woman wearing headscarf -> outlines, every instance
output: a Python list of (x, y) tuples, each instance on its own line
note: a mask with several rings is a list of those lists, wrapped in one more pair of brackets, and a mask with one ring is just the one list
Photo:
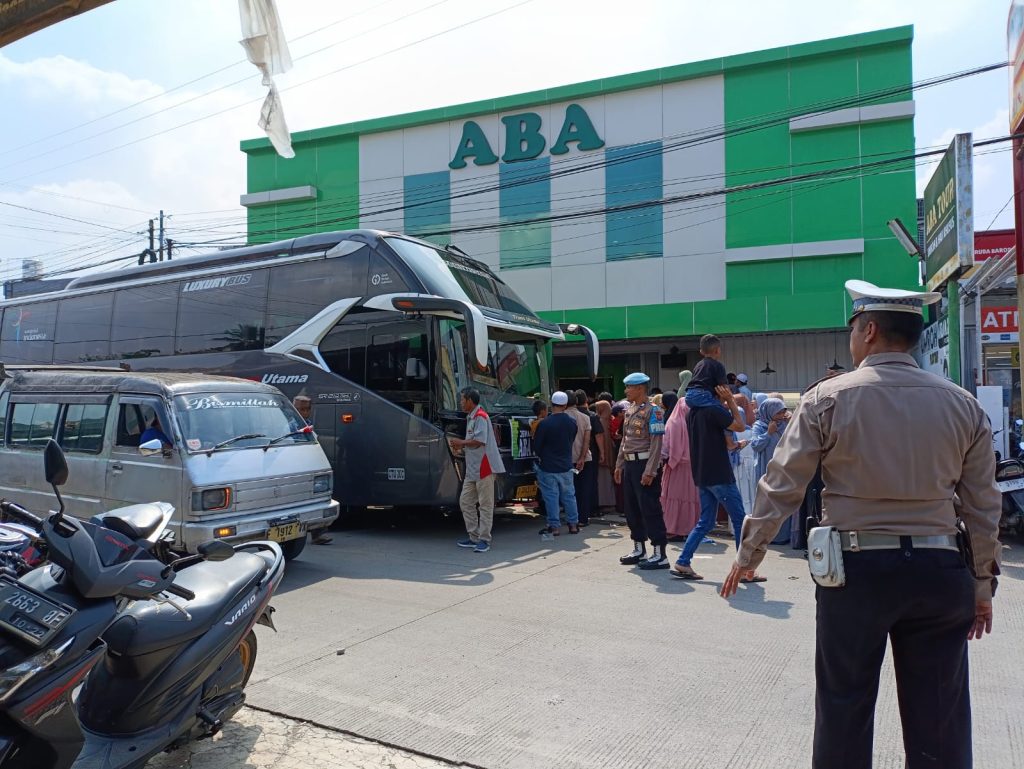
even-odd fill
[(674, 392), (670, 391), (663, 394), (662, 397), (661, 404), (664, 410), (664, 419), (666, 424), (679, 400), (679, 396)]
[[(753, 427), (750, 445), (757, 459), (756, 476), (758, 480), (763, 476), (787, 426), (790, 414), (781, 398), (768, 397), (758, 407), (756, 420)], [(791, 517), (784, 522), (772, 544), (789, 544), (793, 517)], [(798, 516), (798, 511), (793, 516)]]
[(685, 392), (693, 375), (690, 370), (683, 370), (678, 373), (680, 385), (677, 391), (677, 397), (681, 399), (685, 398)]
[(615, 491), (615, 485), (613, 479), (613, 473), (617, 455), (614, 448), (611, 423), (612, 413), (612, 405), (610, 401), (599, 400), (594, 403), (594, 410), (600, 421), (604, 431), (595, 438), (604, 444), (603, 455), (606, 461), (598, 466), (598, 508), (614, 508), (616, 504)]
[(690, 449), (686, 418), (688, 410), (684, 400), (673, 393), (666, 393), (662, 401), (672, 396), (675, 400), (674, 407), (666, 422), (665, 432), (662, 444), (663, 467), (660, 499), (667, 532), (671, 539), (684, 539), (695, 526), (700, 514), (699, 494), (693, 480), (690, 459)]

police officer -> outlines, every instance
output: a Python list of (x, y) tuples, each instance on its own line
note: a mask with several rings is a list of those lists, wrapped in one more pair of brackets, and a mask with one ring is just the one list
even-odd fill
[[(665, 552), (667, 537), (660, 500), (661, 490), (661, 446), (665, 428), (664, 411), (648, 400), (649, 376), (642, 373), (632, 373), (623, 380), (630, 405), (625, 412), (622, 430), (623, 439), (617, 456), (614, 479), (617, 484), (624, 484), (624, 506), (634, 548), (632, 552), (620, 558), (620, 563), (627, 565), (639, 564), (640, 569), (655, 569), (668, 568), (669, 562)], [(650, 537), (653, 553), (646, 559), (646, 540)]]
[[(922, 306), (938, 301), (939, 294), (886, 289), (856, 279), (845, 284), (853, 302), (849, 346), (856, 369), (844, 375), (821, 381), (807, 390), (760, 484), (752, 513), (744, 522), (741, 548), (720, 593), (729, 598), (745, 572), (757, 566), (783, 520), (797, 508), (820, 460), (824, 485), (822, 524), (839, 530), (846, 578), (843, 587), (817, 587), (816, 712), (813, 758), (814, 769), (864, 769), (871, 766), (873, 719), (880, 670), (888, 639), (892, 648), (908, 768), (965, 769), (973, 764), (967, 642), (990, 631), (998, 562), (998, 522), (1002, 503), (994, 482), (994, 459), (988, 418), (973, 396), (941, 377), (920, 370), (908, 351), (915, 347), (923, 330)], [(957, 516), (966, 524), (968, 546), (958, 552)]]

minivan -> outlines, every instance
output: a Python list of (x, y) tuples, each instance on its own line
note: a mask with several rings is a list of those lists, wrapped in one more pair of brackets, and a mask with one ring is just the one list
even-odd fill
[(0, 366), (0, 496), (9, 496), (31, 508), (46, 509), (53, 497), (44, 479), (39, 454), (51, 436), (63, 447), (71, 473), (64, 494), (68, 510), (82, 519), (127, 505), (163, 501), (177, 508), (171, 523), (176, 547), (193, 553), (200, 543), (216, 538), (232, 541), (270, 539), (279, 542), (287, 558), (295, 558), (305, 546), (308, 532), (326, 527), (338, 517), (339, 505), (332, 497), (332, 470), (315, 434), (281, 392), (269, 385), (236, 378), (176, 373), (135, 373), (115, 368), (75, 366)]

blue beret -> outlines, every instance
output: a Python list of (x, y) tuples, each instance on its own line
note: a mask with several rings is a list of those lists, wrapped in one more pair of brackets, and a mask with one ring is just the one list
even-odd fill
[(624, 378), (623, 382), (626, 386), (647, 384), (650, 380), (650, 377), (644, 373), (636, 372), (630, 374)]

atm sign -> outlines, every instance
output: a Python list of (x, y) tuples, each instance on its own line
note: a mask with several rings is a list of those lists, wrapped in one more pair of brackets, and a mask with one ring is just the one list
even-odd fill
[(1018, 308), (1011, 306), (1001, 306), (999, 307), (983, 307), (981, 314), (981, 334), (990, 334), (1013, 333), (1018, 332), (1019, 321), (1018, 316)]

